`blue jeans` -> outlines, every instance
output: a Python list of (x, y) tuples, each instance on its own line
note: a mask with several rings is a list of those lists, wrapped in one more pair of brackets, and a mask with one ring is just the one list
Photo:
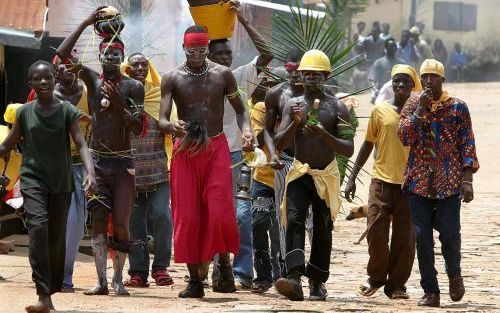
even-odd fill
[[(134, 204), (129, 222), (130, 236), (131, 241), (141, 240), (146, 243), (148, 242), (147, 234), (148, 216), (154, 221), (152, 232), (154, 241), (154, 260), (152, 266), (152, 274), (157, 270), (164, 270), (168, 268), (170, 264), (172, 243), (173, 225), (169, 201), (170, 190), (169, 189), (169, 182), (158, 184), (155, 190), (146, 192), (138, 192)], [(133, 248), (129, 253), (129, 261), (130, 267), (128, 271), (129, 275), (140, 275), (146, 282), (149, 272), (149, 252), (147, 247), (144, 249)]]
[[(266, 283), (271, 284), (280, 277), (280, 266), (278, 262), (280, 254), (280, 245), (279, 230), (276, 217), (276, 211), (274, 201), (275, 194), (273, 189), (259, 182), (254, 180), (252, 188), (252, 204), (253, 220), (252, 224), (253, 230), (254, 264), (256, 275), (254, 283)], [(271, 247), (268, 246), (270, 240)]]
[[(235, 256), (233, 262), (233, 271), (235, 278), (248, 285), (251, 285), (253, 277), (253, 256), (252, 233), (252, 218), (251, 201), (240, 200), (235, 198), (237, 216), (237, 220), (240, 237), (240, 247), (238, 255)], [(235, 166), (232, 171), (234, 195), (236, 195), (239, 175), (241, 166)], [(231, 152), (231, 159), (233, 165), (242, 161), (242, 151), (237, 151), (235, 152)]]
[(86, 208), (86, 201), (82, 185), (84, 178), (86, 174), (84, 166), (82, 164), (73, 165), (73, 171), (75, 190), (71, 196), (71, 203), (69, 209), (67, 220), (66, 237), (66, 242), (65, 265), (64, 272), (63, 287), (68, 288), (73, 288), (72, 277), (74, 268), (74, 264), (78, 251), (80, 242), (84, 235), (85, 229), (85, 225), (88, 215)]
[(420, 284), (425, 293), (440, 293), (437, 277), (437, 272), (434, 265), (435, 261), (434, 251), (433, 228), (439, 232), (439, 239), (442, 246), (441, 248), (445, 263), (446, 272), (449, 277), (455, 277), (461, 275), (461, 269), (460, 265), (461, 259), (460, 211), (461, 203), (458, 195), (443, 199), (431, 199), (422, 197), (415, 194), (410, 194), (409, 198), (413, 216), (413, 221), (415, 229), (417, 253), (421, 280)]

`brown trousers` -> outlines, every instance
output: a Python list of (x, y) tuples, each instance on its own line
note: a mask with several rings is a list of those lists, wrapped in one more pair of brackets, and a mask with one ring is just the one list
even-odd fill
[[(372, 287), (380, 287), (385, 285), (384, 292), (389, 296), (396, 290), (406, 290), (405, 285), (410, 275), (414, 261), (415, 255), (415, 237), (410, 206), (406, 196), (401, 192), (401, 185), (388, 183), (374, 178), (371, 182), (369, 190), (367, 221), (368, 232), (367, 234), (369, 257), (367, 268), (367, 272), (369, 277), (368, 281)], [(389, 231), (391, 220), (392, 216), (392, 236), (389, 248)]]

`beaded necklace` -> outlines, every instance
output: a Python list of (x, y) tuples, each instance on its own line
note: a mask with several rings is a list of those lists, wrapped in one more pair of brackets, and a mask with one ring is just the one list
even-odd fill
[(207, 74), (209, 69), (209, 60), (206, 60), (205, 62), (205, 66), (202, 72), (198, 73), (193, 72), (187, 65), (187, 62), (184, 62), (183, 67), (186, 72), (190, 75), (194, 76), (199, 77), (203, 76)]

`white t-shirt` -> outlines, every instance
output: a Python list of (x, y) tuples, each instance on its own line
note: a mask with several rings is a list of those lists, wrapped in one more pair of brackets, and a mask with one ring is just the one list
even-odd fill
[[(249, 63), (239, 67), (232, 71), (236, 80), (242, 101), (247, 111), (246, 105), (248, 102), (248, 97), (250, 97), (255, 90), (259, 82), (256, 65), (258, 57), (256, 57)], [(241, 143), (241, 138), (242, 134), (238, 126), (236, 119), (236, 114), (232, 106), (226, 99), (224, 106), (224, 112), (223, 125), (224, 133), (228, 141), (230, 152), (233, 152), (242, 150)]]

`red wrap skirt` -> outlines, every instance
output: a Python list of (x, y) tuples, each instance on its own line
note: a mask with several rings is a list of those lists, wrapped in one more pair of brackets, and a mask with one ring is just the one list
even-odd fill
[(229, 252), (235, 254), (239, 251), (239, 237), (234, 204), (230, 153), (226, 137), (222, 134), (212, 138), (205, 149), (194, 155), (186, 150), (178, 151), (179, 141), (175, 142), (170, 175), (172, 213), (174, 225), (174, 259), (176, 263), (201, 263), (211, 261), (215, 254)]

